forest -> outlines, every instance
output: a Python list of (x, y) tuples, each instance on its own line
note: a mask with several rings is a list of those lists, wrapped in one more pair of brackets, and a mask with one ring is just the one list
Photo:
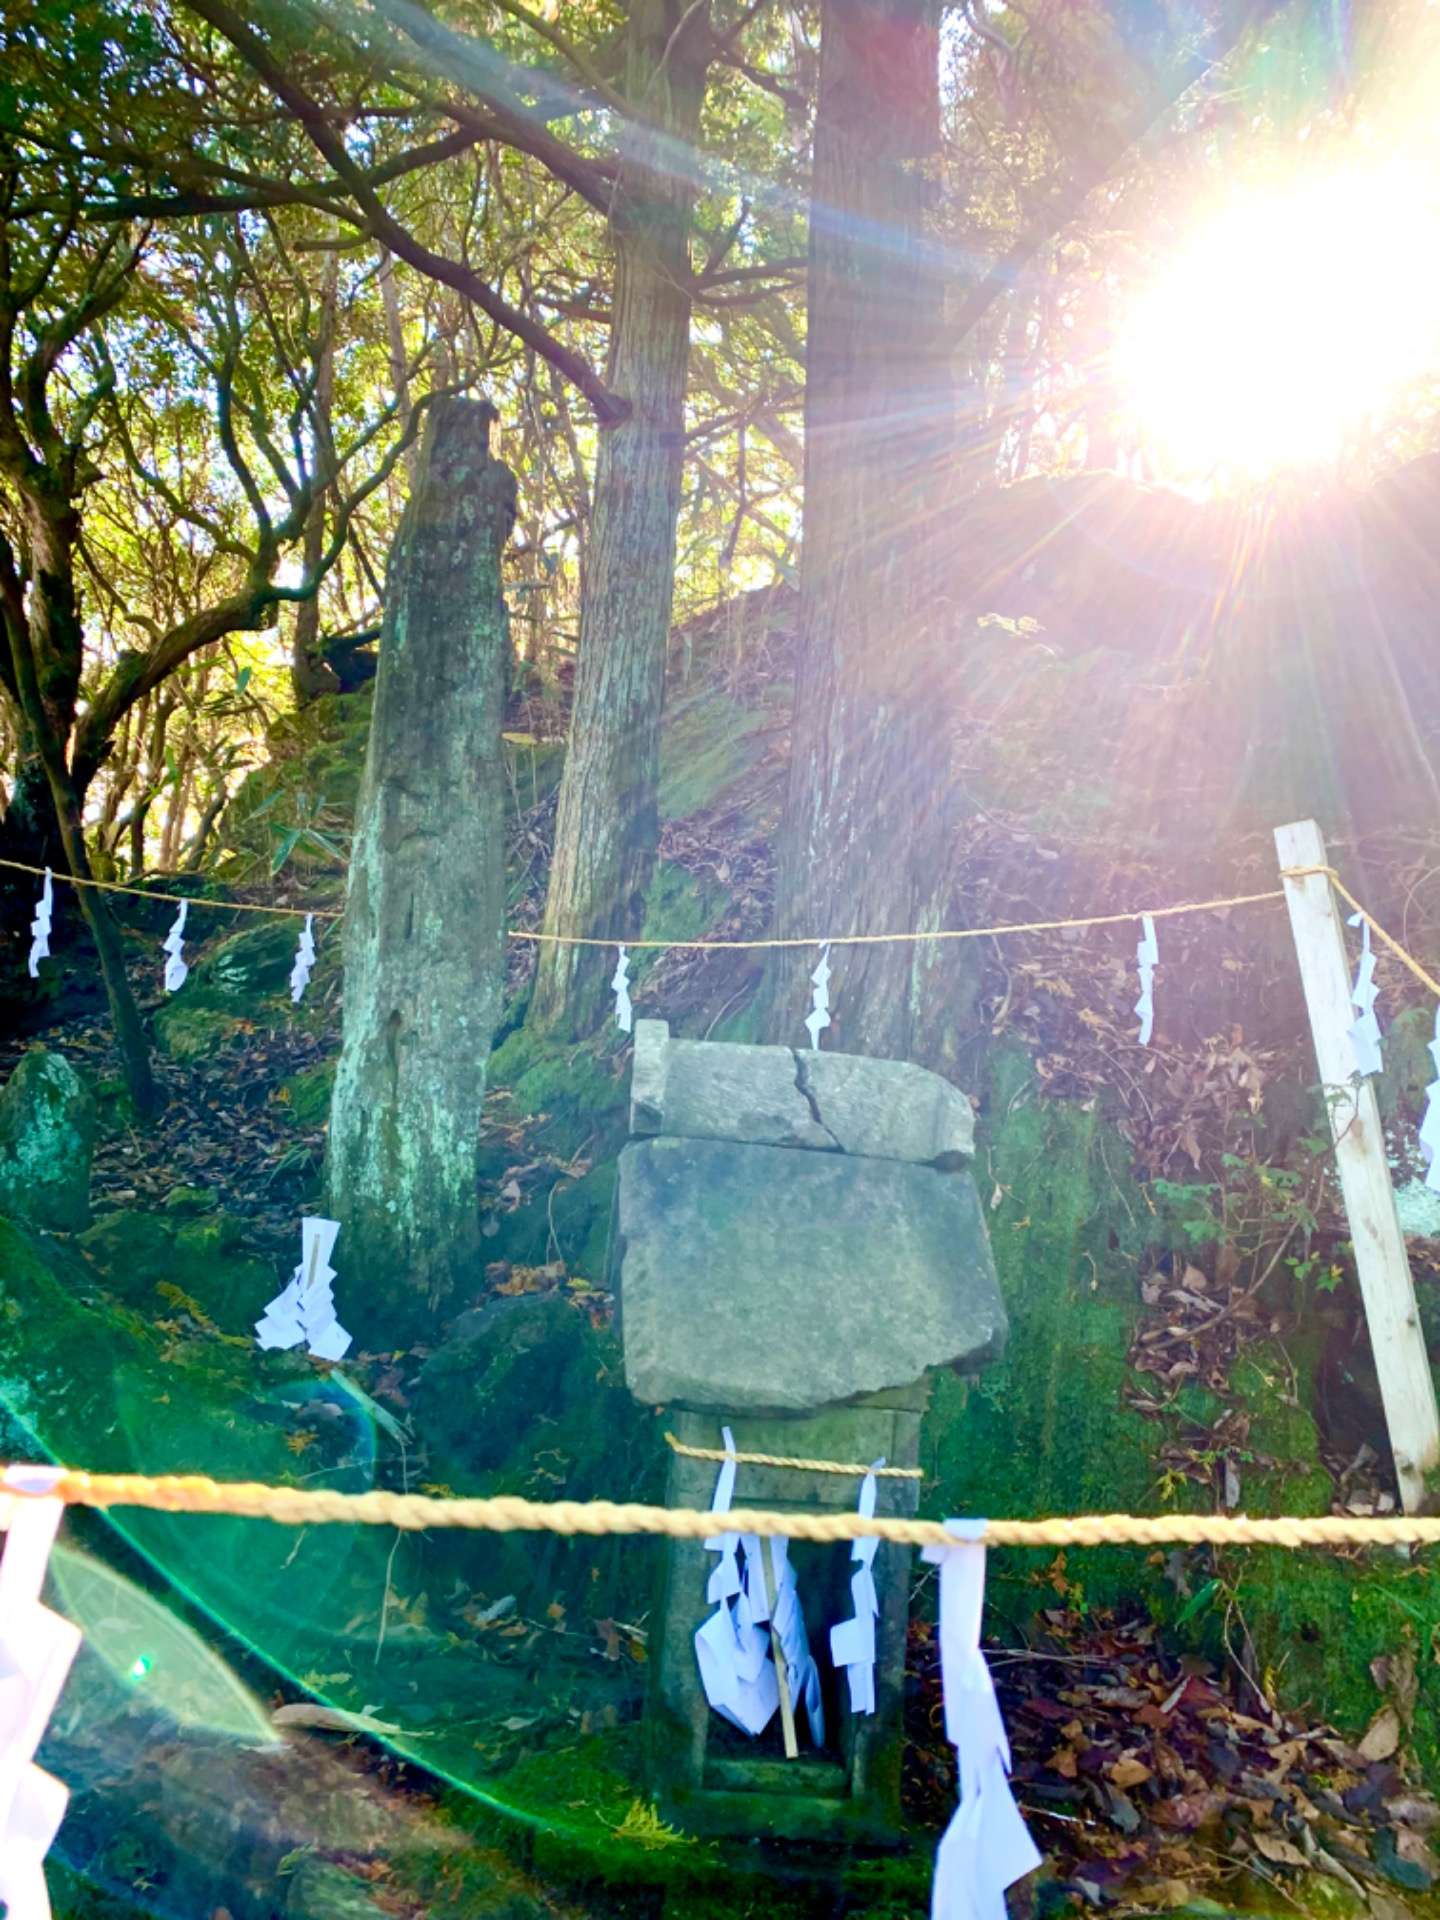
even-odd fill
[(0, 12), (0, 1463), (0, 1908), (13, 1920), (680, 1920), (1250, 1914), (1425, 1920), (1440, 1881), (1440, 982), (1440, 14), (1429, 0), (105, 0), (101, 0), (4, 0)]

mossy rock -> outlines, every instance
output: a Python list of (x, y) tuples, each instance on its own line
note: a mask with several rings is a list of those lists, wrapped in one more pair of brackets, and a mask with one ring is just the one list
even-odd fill
[(659, 806), (662, 819), (683, 820), (710, 806), (742, 780), (765, 756), (769, 734), (788, 721), (790, 695), (788, 686), (772, 685), (756, 707), (740, 705), (711, 683), (669, 706), (662, 735)]
[(198, 994), (186, 998), (182, 993), (172, 996), (156, 1012), (153, 1019), (154, 1037), (161, 1051), (172, 1060), (183, 1063), (206, 1059), (248, 1029), (251, 1023), (234, 1012), (206, 1003)]
[[(220, 841), (228, 856), (220, 871), (241, 876), (270, 868), (276, 850), (291, 830), (307, 823), (317, 823), (328, 838), (332, 830), (343, 835), (353, 820), (368, 739), (373, 698), (373, 686), (351, 695), (326, 695), (275, 721), (268, 734), (269, 760), (247, 776), (221, 819)], [(302, 836), (292, 848), (287, 862), (317, 885), (331, 872), (340, 878), (334, 858)]]
[(571, 1275), (579, 1275), (598, 1287), (606, 1282), (611, 1222), (618, 1168), (616, 1160), (602, 1161), (576, 1182), (558, 1182), (547, 1208), (561, 1257)]
[[(575, 1045), (525, 1027), (514, 1029), (491, 1055), (488, 1080), (491, 1091), (503, 1096), (502, 1110), (515, 1117), (546, 1122), (536, 1130), (536, 1138), (548, 1151), (564, 1160), (584, 1147), (592, 1162), (616, 1153), (623, 1141), (628, 1095), (627, 1077), (610, 1033)], [(486, 1146), (482, 1136), (482, 1162)]]
[(83, 1079), (62, 1054), (35, 1047), (23, 1054), (0, 1093), (0, 1208), (21, 1214), (38, 1226), (65, 1232), (83, 1227), (90, 1217), (89, 1180), (96, 1125), (95, 1103)]
[(281, 1278), (269, 1264), (243, 1253), (245, 1222), (215, 1210), (198, 1217), (128, 1208), (102, 1215), (76, 1242), (94, 1271), (117, 1297), (157, 1321), (174, 1313), (177, 1292), (195, 1304), (223, 1333), (247, 1333)]
[[(1024, 1096), (1030, 1066), (1024, 1054), (1006, 1049), (993, 1062), (977, 1177), (982, 1194), (998, 1196), (986, 1220), (1011, 1328), (1005, 1356), (969, 1385), (948, 1374), (937, 1378), (922, 1435), (926, 1467), (939, 1483), (938, 1503), (948, 1512), (1027, 1517), (1105, 1511), (1155, 1511), (1157, 1477), (1151, 1461), (1163, 1432), (1126, 1403), (1129, 1351), (1140, 1309), (1137, 1270), (1146, 1213), (1123, 1143), (1097, 1113)], [(1067, 1555), (1067, 1577), (1088, 1602), (1107, 1605), (1148, 1591), (1158, 1604), (1163, 1592), (1138, 1555), (1099, 1551)], [(1030, 1580), (1053, 1555), (1019, 1552), (1001, 1557), (993, 1583), (1004, 1606), (1025, 1615), (1047, 1599)]]
[[(653, 1415), (637, 1407), (625, 1387), (619, 1342), (592, 1324), (582, 1299), (558, 1290), (495, 1299), (459, 1316), (427, 1360), (412, 1395), (412, 1417), (433, 1476), (459, 1493), (511, 1493), (537, 1499), (614, 1497), (617, 1487), (631, 1500), (659, 1499), (663, 1485), (664, 1447)], [(582, 1544), (574, 1540), (497, 1536), (475, 1543), (474, 1553), (490, 1591), (564, 1591), (590, 1614), (648, 1606), (656, 1556), (614, 1539)]]
[(302, 922), (298, 918), (274, 917), (233, 934), (203, 952), (192, 967), (185, 991), (195, 990), (217, 1004), (232, 1003), (242, 1005), (287, 991)]
[(204, 1187), (183, 1185), (170, 1188), (163, 1204), (166, 1214), (192, 1216), (213, 1210), (217, 1203), (213, 1190)]
[(287, 1108), (296, 1125), (307, 1131), (317, 1130), (328, 1122), (333, 1093), (337, 1062), (331, 1057), (282, 1080), (275, 1096)]

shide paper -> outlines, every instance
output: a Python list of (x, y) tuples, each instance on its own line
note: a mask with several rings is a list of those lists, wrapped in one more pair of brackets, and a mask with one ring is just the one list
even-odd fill
[(316, 955), (313, 933), (313, 915), (307, 913), (305, 918), (289, 980), (292, 1003), (298, 1004), (302, 998), (308, 984)]
[(184, 932), (188, 910), (188, 900), (182, 900), (175, 919), (163, 943), (163, 950), (167, 956), (164, 977), (165, 990), (169, 993), (174, 993), (182, 987), (188, 975), (188, 967), (183, 957)]
[(794, 1572), (788, 1557), (788, 1541), (782, 1537), (771, 1537), (769, 1544), (774, 1596), (770, 1621), (785, 1661), (792, 1705), (797, 1709), (803, 1704), (811, 1739), (816, 1748), (824, 1745), (825, 1729), (818, 1668), (810, 1650)]
[(11, 1920), (49, 1920), (50, 1910), (42, 1864), (64, 1817), (69, 1789), (32, 1763), (82, 1639), (79, 1630), (40, 1603), (41, 1584), (63, 1509), (60, 1499), (43, 1497), (54, 1487), (60, 1468), (8, 1467), (0, 1484), (0, 1513), (9, 1528), (0, 1565), (0, 1898)]
[[(763, 1622), (767, 1616), (757, 1542), (746, 1541), (746, 1571), (743, 1579), (737, 1559), (741, 1536), (730, 1531), (707, 1537), (704, 1548), (721, 1556), (708, 1581), (707, 1598), (717, 1609), (693, 1636), (698, 1666), (708, 1705), (741, 1731), (754, 1737), (764, 1731), (779, 1706), (778, 1675), (770, 1654), (770, 1635)], [(722, 1464), (710, 1510), (719, 1516), (729, 1511), (732, 1502), (737, 1464), (732, 1457)], [(733, 1433), (727, 1428), (722, 1431), (725, 1451), (734, 1455)], [(759, 1596), (758, 1618), (751, 1604), (752, 1581)]]
[(1138, 1040), (1140, 1045), (1149, 1045), (1152, 1037), (1154, 1016), (1153, 997), (1154, 970), (1158, 962), (1158, 945), (1152, 915), (1142, 915), (1142, 936), (1137, 945), (1137, 960), (1140, 990), (1134, 1010), (1140, 1021)]
[(40, 959), (50, 957), (49, 941), (52, 928), (53, 882), (51, 869), (46, 866), (42, 889), (30, 927), (32, 939), (28, 962), (29, 977), (38, 979)]
[(340, 1227), (337, 1222), (309, 1216), (302, 1221), (302, 1258), (285, 1290), (268, 1304), (256, 1328), (257, 1343), (264, 1349), (289, 1349), (304, 1343), (313, 1357), (337, 1362), (348, 1351), (352, 1338), (337, 1321), (332, 1286), (336, 1273), (329, 1263)]
[[(875, 1622), (879, 1609), (872, 1568), (880, 1541), (874, 1537), (854, 1541), (851, 1558), (856, 1567), (850, 1578), (855, 1616), (830, 1628), (831, 1659), (836, 1667), (846, 1669), (852, 1713), (870, 1715), (876, 1711), (874, 1674), (876, 1653)], [(877, 1488), (875, 1468), (885, 1464), (882, 1457), (863, 1478), (857, 1509), (862, 1519), (874, 1516)]]
[(618, 1027), (629, 1034), (633, 1027), (633, 1009), (628, 985), (629, 963), (626, 945), (622, 943), (617, 946), (617, 967), (610, 983), (615, 995), (615, 1016)]
[(1358, 912), (1350, 916), (1348, 925), (1362, 928), (1362, 950), (1351, 995), (1352, 1004), (1358, 1010), (1358, 1017), (1348, 1030), (1358, 1072), (1363, 1077), (1379, 1072), (1382, 1066), (1380, 1027), (1374, 1009), (1379, 991), (1374, 981), (1375, 965), (1369, 922)]
[(1420, 1146), (1427, 1162), (1425, 1184), (1430, 1190), (1440, 1192), (1440, 1007), (1437, 1008), (1434, 1036), (1428, 1046), (1436, 1076), (1426, 1087), (1427, 1103), (1419, 1131)]
[(822, 944), (818, 963), (811, 975), (812, 989), (812, 1006), (805, 1022), (812, 1049), (818, 1049), (820, 1033), (831, 1025), (829, 991), (831, 971), (829, 957), (831, 945), (828, 941)]
[(946, 1734), (958, 1752), (959, 1806), (938, 1847), (932, 1890), (931, 1920), (1006, 1920), (1005, 1890), (1042, 1862), (1013, 1797), (1009, 1783), (1010, 1753), (989, 1670), (979, 1647), (985, 1576), (985, 1549), (973, 1541), (985, 1523), (950, 1520), (945, 1525), (958, 1538), (955, 1547), (926, 1547), (922, 1557), (940, 1567), (940, 1640)]

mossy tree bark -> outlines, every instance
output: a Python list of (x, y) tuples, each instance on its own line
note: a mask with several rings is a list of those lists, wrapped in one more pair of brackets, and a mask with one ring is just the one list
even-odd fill
[(359, 799), (344, 924), (344, 1021), (330, 1126), (328, 1186), (348, 1271), (404, 1325), (444, 1298), (478, 1253), (476, 1153), (488, 1060), (503, 984), (503, 775), (500, 738), (507, 625), (500, 583), (500, 555), (515, 516), (515, 477), (488, 449), (493, 410), (484, 403), (442, 398), (432, 408), (413, 488), (389, 565), (373, 720)]
[[(938, 148), (938, 6), (934, 0), (825, 0), (812, 185), (807, 342), (805, 518), (792, 757), (778, 848), (777, 933), (786, 936), (902, 931), (940, 924), (947, 900), (945, 776), (926, 644), (949, 560), (940, 531), (951, 496), (945, 476), (953, 439), (950, 376), (942, 346), (943, 275), (924, 224)], [(918, 1058), (943, 1068), (929, 1035), (966, 1029), (963, 1005), (974, 990), (968, 952), (954, 945), (900, 944), (838, 949), (833, 957), (831, 1044), (845, 1051)], [(763, 1022), (768, 1038), (792, 1041), (802, 1028), (815, 956), (802, 950), (776, 961), (768, 977)], [(943, 997), (944, 1023), (926, 1017)]]
[[(680, 0), (638, 0), (629, 8), (627, 93), (642, 116), (630, 130), (609, 226), (616, 260), (608, 387), (631, 407), (628, 418), (601, 431), (582, 595), (578, 669), (544, 921), (547, 933), (631, 937), (640, 931), (658, 836), (659, 746), (681, 483), (691, 304), (689, 234), (696, 184), (693, 153), (711, 41), (707, 7)], [(532, 1023), (583, 1033), (599, 1022), (614, 956), (602, 950), (543, 945), (530, 1012)]]

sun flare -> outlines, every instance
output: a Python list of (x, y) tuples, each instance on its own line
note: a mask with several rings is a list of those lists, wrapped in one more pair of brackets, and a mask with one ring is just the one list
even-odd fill
[(1115, 342), (1115, 376), (1136, 437), (1159, 468), (1176, 477), (1260, 479), (1281, 471), (1334, 464), (1357, 437), (1393, 418), (1414, 382), (1440, 368), (1440, 197), (1433, 180), (1398, 167), (1312, 177), (1296, 184), (1257, 189), (1216, 214), (1173, 252), (1149, 287), (1137, 298)]

